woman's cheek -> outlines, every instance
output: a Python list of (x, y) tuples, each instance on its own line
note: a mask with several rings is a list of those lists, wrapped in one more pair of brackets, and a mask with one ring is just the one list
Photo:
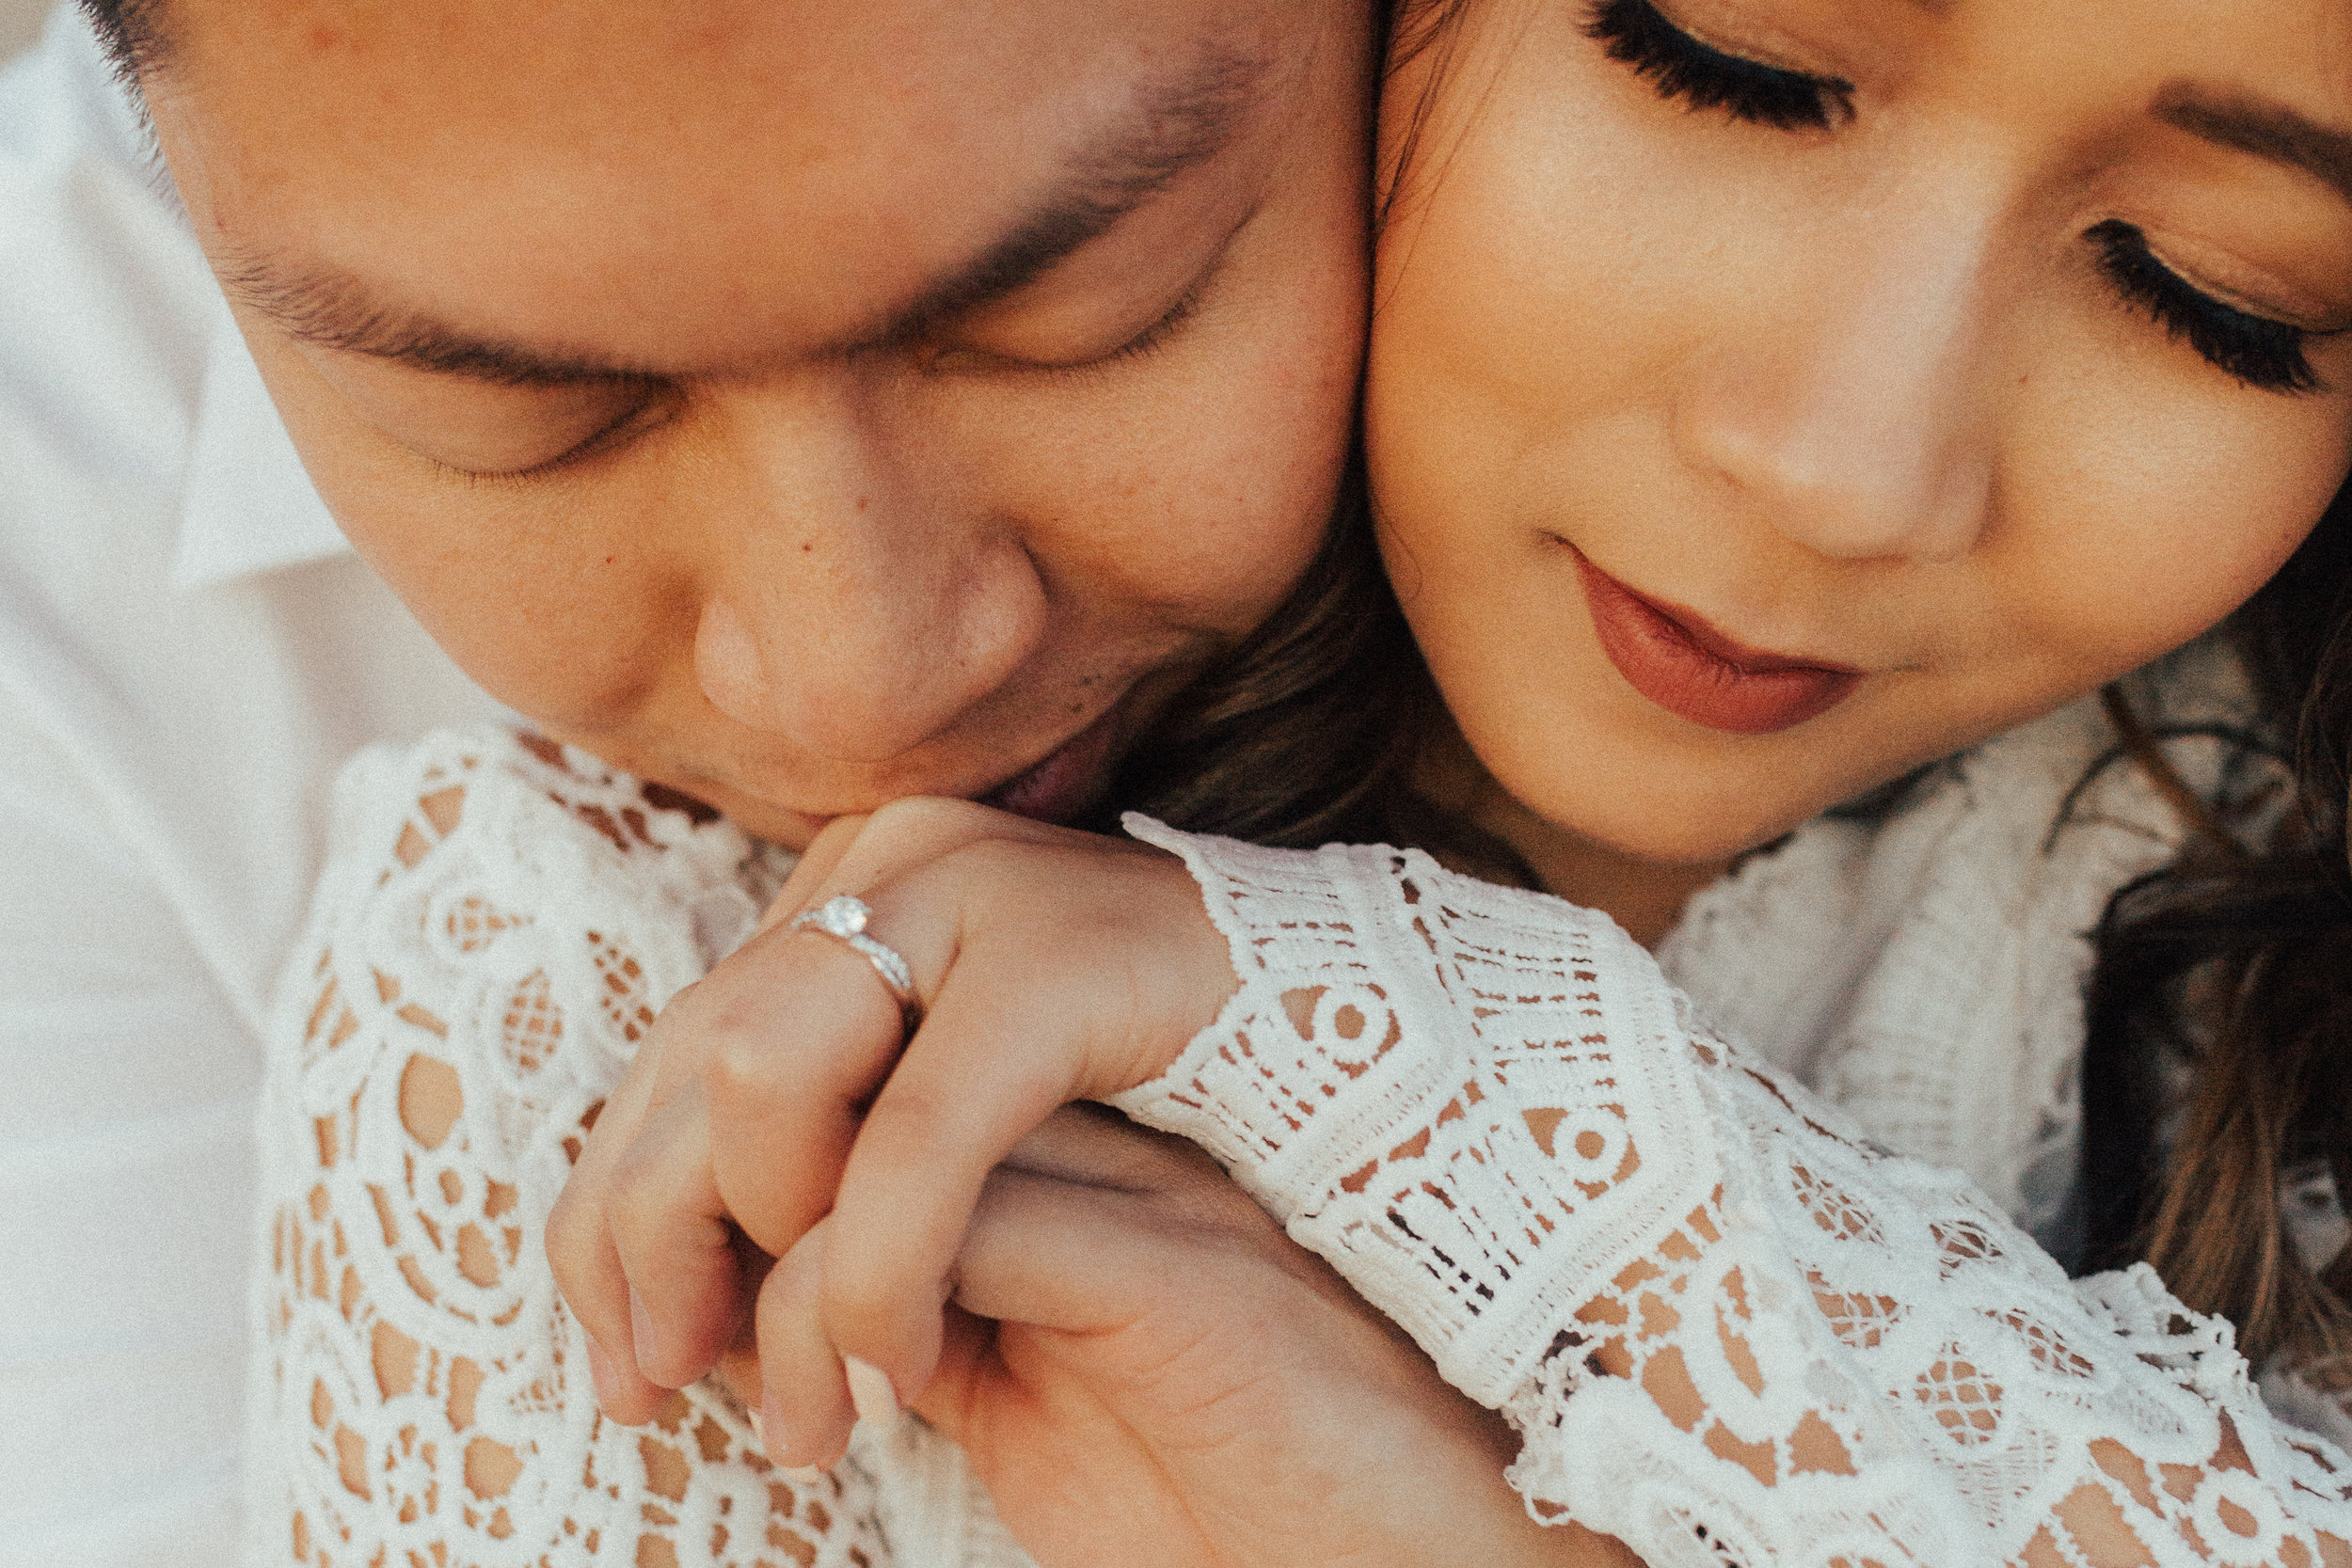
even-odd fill
[(2046, 442), (2023, 440), (2002, 506), (2011, 538), (1994, 536), (1988, 550), (2012, 606), (2018, 646), (2042, 645), (2053, 654), (2051, 676), (2084, 690), (2173, 650), (2223, 621), (2256, 594), (2300, 546), (2344, 483), (2352, 401), (2332, 397), (2295, 400), (2210, 382), (2204, 372), (2195, 396), (2164, 395), (2171, 389), (2117, 378), (2099, 395), (2067, 395), (2025, 415), (2020, 427), (2049, 432)]

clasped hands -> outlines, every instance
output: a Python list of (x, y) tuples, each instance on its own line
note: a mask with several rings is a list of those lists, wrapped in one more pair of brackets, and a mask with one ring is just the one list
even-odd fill
[[(1145, 846), (1050, 828), (963, 802), (917, 800), (834, 824), (818, 837), (750, 942), (667, 1008), (599, 1117), (549, 1227), (548, 1252), (565, 1299), (590, 1337), (598, 1398), (612, 1419), (648, 1420), (676, 1389), (716, 1369), (757, 1417), (769, 1456), (787, 1467), (829, 1465), (844, 1452), (856, 1414), (847, 1367), (863, 1363), (866, 1403), (904, 1399), (963, 1448), (1014, 1534), (1040, 1562), (1197, 1568), (1204, 1564), (1629, 1563), (1620, 1546), (1579, 1528), (1536, 1526), (1502, 1478), (1518, 1443), (1502, 1419), (1449, 1388), (1408, 1338), (1295, 1243), (1197, 1149), (1073, 1101), (1103, 1099), (1157, 1079), (1238, 989), (1227, 948), (1180, 863)], [(927, 1015), (910, 1040), (892, 995), (856, 951), (787, 922), (844, 892), (868, 903), (872, 931), (907, 959)]]
[[(753, 1329), (761, 1432), (772, 1459), (787, 1465), (824, 1465), (840, 1456), (853, 1418), (845, 1365), (860, 1367), (866, 1402), (923, 1393), (938, 1367), (958, 1260), (994, 1170), (1064, 1102), (1105, 1097), (1155, 1078), (1236, 988), (1223, 942), (1207, 921), (1190, 877), (1172, 857), (1134, 843), (1057, 829), (957, 800), (910, 800), (830, 825), (810, 847), (752, 940), (669, 1006), (600, 1117), (549, 1226), (548, 1251), (565, 1299), (592, 1339), (599, 1400), (616, 1419), (643, 1420), (674, 1390), (711, 1371)], [(873, 911), (871, 932), (908, 960), (926, 1022), (908, 1039), (895, 1001), (862, 955), (787, 921), (840, 893), (861, 896)]]

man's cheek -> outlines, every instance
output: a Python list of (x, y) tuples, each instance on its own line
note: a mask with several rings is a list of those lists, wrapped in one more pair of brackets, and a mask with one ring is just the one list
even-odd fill
[(660, 679), (660, 602), (648, 570), (587, 547), (551, 555), (516, 538), (501, 518), (468, 515), (442, 497), (405, 508), (385, 506), (380, 494), (373, 504), (351, 508), (342, 521), (355, 546), (450, 657), (491, 694), (536, 721), (581, 731), (603, 729), (633, 710)]

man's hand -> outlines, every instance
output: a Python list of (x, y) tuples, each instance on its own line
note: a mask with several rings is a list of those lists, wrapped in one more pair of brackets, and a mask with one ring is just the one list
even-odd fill
[[(1115, 1094), (1158, 1076), (1236, 989), (1227, 952), (1188, 874), (1172, 857), (1133, 843), (1050, 828), (961, 801), (914, 800), (834, 824), (815, 843), (751, 942), (670, 1005), (604, 1110), (549, 1225), (548, 1246), (559, 1287), (590, 1337), (600, 1401), (617, 1420), (644, 1420), (670, 1390), (706, 1374), (740, 1335), (745, 1306), (771, 1257), (763, 1293), (796, 1291), (822, 1302), (791, 1340), (772, 1339), (763, 1308), (759, 1343), (770, 1452), (787, 1465), (830, 1463), (846, 1441), (850, 1409), (843, 1356), (882, 1400), (920, 1395), (939, 1362), (951, 1269), (992, 1169), (1060, 1104)], [(905, 957), (927, 1011), (911, 1041), (890, 992), (865, 958), (825, 935), (788, 928), (789, 916), (846, 892), (872, 908), (870, 934)]]
[[(1620, 1545), (1572, 1525), (1539, 1527), (1501, 1478), (1518, 1444), (1502, 1419), (1444, 1385), (1419, 1349), (1261, 1212), (1198, 1150), (1089, 1106), (1057, 1113), (989, 1180), (956, 1266), (955, 1316), (939, 1372), (916, 1407), (970, 1454), (1012, 1533), (1045, 1568), (1115, 1562), (1138, 1568), (1311, 1568), (1315, 1565), (1633, 1564)], [(808, 1311), (809, 1303), (770, 1300), (762, 1314)]]

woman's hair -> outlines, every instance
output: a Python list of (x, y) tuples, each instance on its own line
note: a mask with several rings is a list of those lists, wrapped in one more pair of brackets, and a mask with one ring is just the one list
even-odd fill
[[(2102, 765), (2137, 766), (2198, 830), (2176, 863), (2121, 890), (2096, 929), (2084, 1068), (2085, 1266), (2104, 1269), (2145, 1258), (2186, 1306), (2231, 1319), (2250, 1361), (2282, 1351), (2303, 1362), (2352, 1353), (2352, 1248), (2316, 1275), (2290, 1240), (2283, 1188), (2291, 1174), (2328, 1170), (2344, 1207), (2352, 1210), (2352, 878), (2346, 875), (2346, 791), (2352, 769), (2352, 490), (2347, 483), (2301, 548), (2225, 626), (2256, 691), (2252, 722), (2213, 739), (2235, 753), (2232, 774), (2286, 773), (2291, 800), (2241, 801), (2241, 815), (2200, 801), (2165, 759), (2166, 732), (2144, 733), (2117, 691), (2106, 695), (2122, 741)], [(1411, 195), (1406, 178), (1470, 0), (1392, 0), (1390, 72), (1424, 55), (1433, 62), (1428, 87), (1382, 163), (1383, 218)], [(1913, 780), (1891, 784), (1845, 814), (1881, 815), (1898, 805)], [(2278, 824), (2252, 845), (2239, 840), (2254, 823)]]
[(1422, 847), (1456, 868), (1494, 879), (1533, 885), (1518, 857), (1483, 831), (1428, 802), (1414, 787), (1412, 774), (1443, 707), (1378, 560), (1359, 467), (1347, 486), (1330, 534), (1302, 582), (1265, 625), (1186, 689), (1137, 744), (1108, 789), (1108, 808), (1090, 827), (1116, 832), (1110, 810), (1133, 807), (1184, 829), (1279, 847), (1308, 847), (1333, 841), (1381, 842)]
[(1107, 791), (1112, 807), (1142, 810), (1182, 829), (1282, 847), (1309, 847), (1343, 838), (1377, 837), (1383, 800), (1403, 785), (1423, 726), (1427, 686), (1412, 640), (1380, 567), (1364, 510), (1360, 477), (1351, 477), (1327, 540), (1299, 585), (1262, 627), (1185, 689), (1136, 744)]
[(2345, 488), (2296, 555), (2227, 625), (2258, 697), (2254, 724), (2221, 739), (2244, 756), (2268, 755), (2290, 769), (2293, 796), (2267, 834), (2267, 844), (2245, 845), (2227, 820), (2209, 820), (2174, 863), (2121, 890), (2098, 927), (2084, 1070), (2087, 1265), (2103, 1268), (2146, 1258), (2185, 1305), (2233, 1320), (2243, 1350), (2257, 1364), (2280, 1350), (2303, 1362), (2352, 1352), (2352, 1251), (2316, 1275), (2290, 1237), (2283, 1188), (2290, 1175), (2327, 1170), (2343, 1199), (2352, 1203), (2352, 895), (2346, 876), (2346, 780), (2352, 757), (2352, 485)]

